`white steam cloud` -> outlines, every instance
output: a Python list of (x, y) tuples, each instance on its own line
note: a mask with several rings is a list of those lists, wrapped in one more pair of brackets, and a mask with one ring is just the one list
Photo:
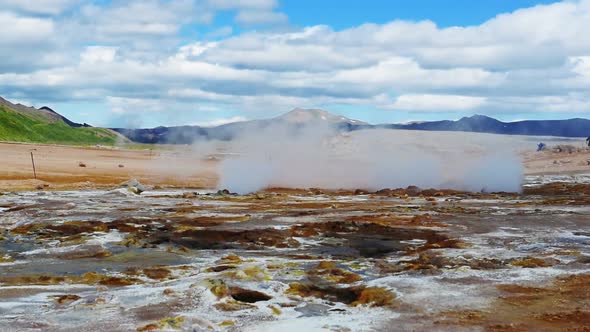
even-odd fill
[(385, 188), (400, 188), (413, 185), (423, 188), (438, 188), (494, 192), (498, 191), (519, 192), (522, 186), (523, 166), (517, 155), (513, 140), (505, 136), (466, 133), (410, 131), (398, 130), (363, 130), (342, 134), (327, 123), (315, 123), (294, 128), (292, 124), (276, 125), (241, 135), (232, 142), (232, 150), (237, 151), (237, 156), (223, 160), (221, 165), (219, 187), (242, 194), (253, 192), (270, 187), (379, 190)]

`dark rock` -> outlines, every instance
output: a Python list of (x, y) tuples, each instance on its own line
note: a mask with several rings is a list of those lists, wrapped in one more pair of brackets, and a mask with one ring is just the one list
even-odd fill
[(267, 301), (273, 298), (272, 297), (264, 293), (258, 291), (250, 290), (245, 289), (240, 287), (229, 287), (230, 296), (235, 300), (248, 303), (253, 303), (261, 301)]

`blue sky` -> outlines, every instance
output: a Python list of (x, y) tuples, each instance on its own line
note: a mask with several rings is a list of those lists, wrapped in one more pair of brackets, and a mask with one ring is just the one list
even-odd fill
[(505, 120), (588, 117), (590, 113), (590, 40), (584, 37), (590, 29), (590, 0), (552, 1), (513, 0), (476, 1), (460, 0), (366, 0), (362, 1), (308, 0), (40, 0), (34, 2), (0, 0), (0, 50), (0, 97), (38, 107), (46, 104), (75, 121), (104, 126), (133, 127), (192, 124), (213, 125), (227, 122), (276, 116), (296, 107), (321, 108), (353, 118), (375, 123), (454, 119), (475, 114), (485, 114)]
[(345, 29), (368, 22), (382, 24), (394, 20), (407, 20), (412, 21), (431, 20), (441, 27), (475, 25), (480, 24), (499, 14), (510, 12), (522, 8), (530, 7), (540, 4), (547, 4), (557, 2), (547, 0), (543, 1), (527, 0), (493, 0), (489, 1), (455, 0), (349, 0), (341, 1), (335, 0), (287, 0), (281, 2), (279, 8), (287, 13), (291, 22), (296, 25), (303, 26), (326, 24), (336, 29)]

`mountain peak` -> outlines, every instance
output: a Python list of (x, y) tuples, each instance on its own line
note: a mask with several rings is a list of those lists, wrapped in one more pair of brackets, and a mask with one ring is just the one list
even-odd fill
[(278, 117), (278, 119), (287, 122), (300, 124), (320, 121), (324, 122), (333, 123), (346, 123), (359, 125), (366, 124), (366, 123), (356, 120), (350, 119), (346, 117), (339, 115), (334, 114), (324, 110), (318, 109), (311, 109), (295, 108), (289, 112)]
[(44, 106), (38, 109), (41, 110), (47, 111), (53, 113), (58, 113), (54, 111), (54, 110), (47, 106)]
[(469, 117), (465, 117), (462, 119), (476, 120), (480, 120), (478, 121), (484, 120), (488, 120), (499, 121), (491, 117), (485, 115), (475, 114)]

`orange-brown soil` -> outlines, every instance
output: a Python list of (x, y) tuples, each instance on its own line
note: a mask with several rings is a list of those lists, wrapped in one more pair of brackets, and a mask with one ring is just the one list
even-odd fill
[[(190, 149), (182, 150), (172, 150), (172, 148), (164, 148), (156, 150), (133, 150), (104, 147), (77, 147), (53, 145), (0, 143), (0, 151), (2, 171), (0, 173), (0, 190), (33, 190), (38, 187), (51, 190), (101, 188), (110, 187), (135, 177), (143, 183), (153, 185), (187, 187), (212, 187), (216, 184), (215, 162), (190, 152)], [(33, 152), (37, 179), (35, 179), (31, 158)]]

